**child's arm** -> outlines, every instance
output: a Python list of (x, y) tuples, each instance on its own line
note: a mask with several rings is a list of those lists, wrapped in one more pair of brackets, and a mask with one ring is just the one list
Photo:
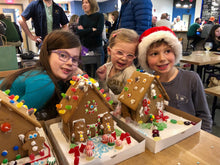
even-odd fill
[(107, 67), (104, 65), (103, 65), (97, 69), (96, 73), (98, 77), (99, 80), (101, 81), (105, 81), (106, 80), (107, 72)]
[(194, 83), (193, 91), (193, 95), (194, 105), (196, 112), (196, 116), (202, 119), (202, 129), (208, 132), (211, 132), (212, 128), (212, 121), (209, 107), (208, 106), (207, 100), (205, 94), (203, 85), (201, 80), (199, 76), (196, 74), (195, 78), (196, 83)]

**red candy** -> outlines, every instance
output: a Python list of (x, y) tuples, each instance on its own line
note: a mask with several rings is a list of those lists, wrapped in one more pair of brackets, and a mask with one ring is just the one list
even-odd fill
[(74, 161), (74, 165), (78, 165), (79, 163), (79, 157), (75, 157)]
[(82, 154), (84, 150), (86, 146), (87, 145), (81, 144), (80, 149), (79, 149)]
[(11, 124), (6, 122), (4, 123), (2, 123), (1, 126), (1, 131), (3, 132), (7, 132), (11, 130)]
[(131, 143), (131, 139), (130, 136), (128, 137), (126, 137), (127, 144), (130, 144)]

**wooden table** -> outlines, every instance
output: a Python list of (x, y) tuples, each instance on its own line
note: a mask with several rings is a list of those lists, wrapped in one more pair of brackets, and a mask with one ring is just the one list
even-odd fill
[(159, 164), (168, 165), (181, 165), (198, 165), (196, 164), (205, 165), (219, 165), (220, 163), (220, 138), (217, 137), (211, 134), (204, 131), (201, 131), (197, 133), (172, 146), (163, 150), (160, 152), (155, 154), (147, 150), (143, 153), (140, 154), (118, 164), (121, 165), (161, 165)]
[(220, 63), (220, 54), (218, 55), (214, 54), (218, 52), (212, 52), (206, 53), (206, 51), (193, 51), (191, 55), (189, 56), (183, 56), (181, 60), (179, 61), (182, 62), (187, 63), (195, 65), (197, 65), (197, 71), (200, 76), (201, 78), (202, 76), (202, 66), (207, 65), (214, 65)]
[(217, 104), (217, 97), (220, 97), (220, 86), (216, 86), (214, 87), (206, 88), (205, 91), (206, 94), (214, 95), (214, 97), (212, 105), (212, 119), (214, 123), (215, 115), (215, 110), (218, 108), (220, 108)]

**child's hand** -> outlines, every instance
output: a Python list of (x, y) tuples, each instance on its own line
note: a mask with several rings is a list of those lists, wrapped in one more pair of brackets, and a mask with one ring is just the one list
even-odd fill
[(107, 69), (105, 65), (104, 65), (100, 67), (99, 67), (96, 72), (97, 76), (98, 76), (99, 80), (104, 81), (106, 79), (106, 75)]

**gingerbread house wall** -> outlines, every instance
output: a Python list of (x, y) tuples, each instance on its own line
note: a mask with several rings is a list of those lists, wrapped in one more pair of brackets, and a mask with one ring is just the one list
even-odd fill
[[(23, 157), (27, 156), (27, 151), (23, 151), (22, 148), (22, 142), (19, 140), (18, 135), (20, 134), (24, 134), (25, 136), (25, 133), (31, 130), (35, 130), (35, 126), (33, 124), (26, 120), (24, 118), (17, 114), (13, 111), (8, 109), (5, 105), (1, 104), (0, 105), (0, 125), (5, 122), (7, 122), (11, 124), (11, 132), (3, 133), (5, 132), (0, 131), (0, 153), (5, 150), (9, 153), (7, 154), (9, 155), (5, 156), (0, 155), (0, 162), (1, 164), (4, 159), (8, 159), (8, 161), (15, 160), (17, 154), (20, 154), (22, 158)], [(14, 146), (18, 146), (19, 148), (19, 150), (18, 151), (14, 151), (13, 148)]]
[[(155, 85), (154, 90), (155, 88), (156, 94), (156, 98), (153, 98), (153, 96), (151, 96), (151, 89), (149, 88), (146, 93), (148, 97), (147, 97), (150, 101), (149, 107), (150, 109), (148, 113), (149, 114), (158, 115), (158, 110), (156, 106), (157, 103), (160, 102), (164, 102), (164, 96), (161, 90), (156, 82), (157, 81), (153, 81), (153, 82)], [(140, 117), (140, 111), (139, 111), (141, 107), (142, 105), (143, 107), (143, 98), (142, 100), (139, 104), (138, 108), (137, 109), (133, 114), (134, 116), (135, 114), (135, 119), (136, 121), (140, 121), (147, 122), (149, 120), (150, 116), (151, 115), (145, 115), (142, 117)]]
[[(85, 119), (87, 125), (90, 124), (94, 124), (98, 122), (98, 115), (102, 115), (107, 112), (110, 112), (110, 109), (109, 109), (101, 96), (98, 95), (94, 89), (90, 88), (88, 88), (88, 92), (86, 92), (83, 96), (83, 100), (82, 98), (78, 105), (78, 106), (71, 117), (71, 118), (68, 123), (64, 123), (63, 121), (63, 130), (68, 139), (70, 139), (72, 130), (73, 122), (74, 121), (80, 119)], [(97, 112), (90, 113), (85, 111), (86, 107), (85, 106), (89, 100), (92, 104), (92, 102), (94, 99), (97, 104)], [(91, 131), (91, 137), (94, 137), (95, 135), (95, 128), (92, 128)]]

